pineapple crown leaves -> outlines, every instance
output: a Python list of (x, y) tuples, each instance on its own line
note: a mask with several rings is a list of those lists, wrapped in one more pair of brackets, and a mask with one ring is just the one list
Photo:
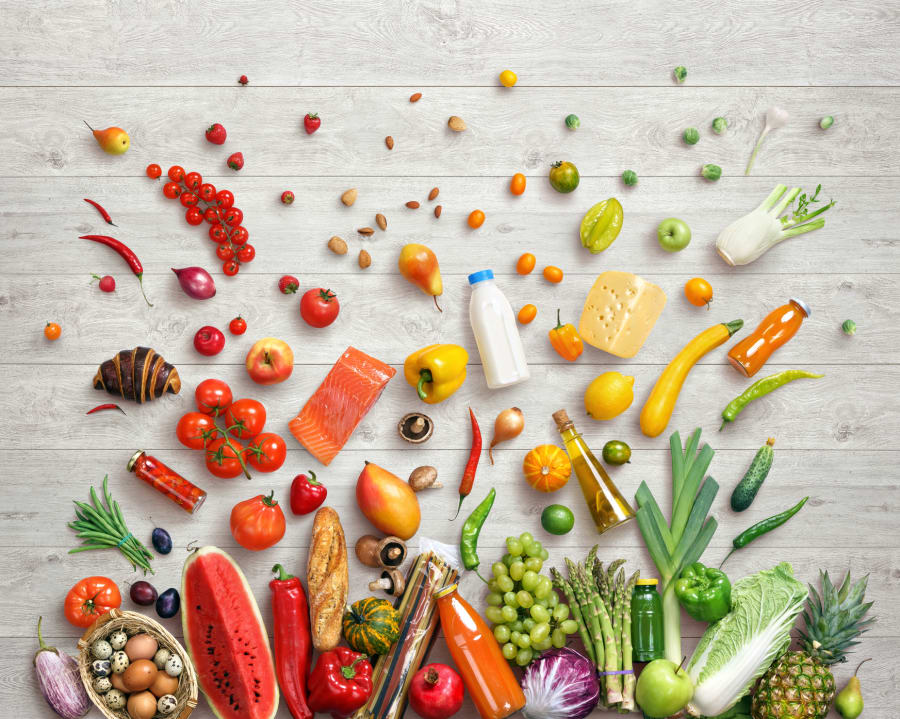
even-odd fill
[(812, 584), (809, 584), (810, 596), (807, 607), (803, 614), (806, 629), (799, 632), (804, 648), (813, 656), (828, 665), (846, 661), (846, 651), (860, 642), (854, 640), (875, 621), (874, 617), (861, 621), (875, 602), (864, 603), (868, 574), (853, 584), (849, 570), (839, 588), (833, 585), (827, 571), (820, 571), (821, 595)]

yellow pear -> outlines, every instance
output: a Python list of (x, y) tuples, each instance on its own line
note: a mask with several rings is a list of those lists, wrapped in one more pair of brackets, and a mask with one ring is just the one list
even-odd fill
[(126, 131), (119, 127), (110, 127), (103, 130), (96, 130), (85, 122), (85, 123), (91, 130), (98, 144), (106, 153), (116, 155), (124, 154), (130, 148), (130, 138)]

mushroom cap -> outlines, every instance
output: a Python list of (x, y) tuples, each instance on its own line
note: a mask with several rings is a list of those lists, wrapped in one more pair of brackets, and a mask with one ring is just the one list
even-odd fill
[(398, 423), (398, 432), (403, 439), (412, 443), (421, 443), (426, 441), (432, 436), (434, 428), (433, 420), (428, 416), (420, 412), (414, 412), (404, 415)]

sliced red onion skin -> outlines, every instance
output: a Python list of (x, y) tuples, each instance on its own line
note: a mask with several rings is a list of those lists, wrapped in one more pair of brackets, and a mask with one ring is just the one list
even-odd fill
[(216, 293), (215, 283), (212, 276), (204, 269), (197, 266), (178, 269), (171, 268), (176, 275), (183, 290), (187, 295), (195, 299), (202, 300), (212, 298)]

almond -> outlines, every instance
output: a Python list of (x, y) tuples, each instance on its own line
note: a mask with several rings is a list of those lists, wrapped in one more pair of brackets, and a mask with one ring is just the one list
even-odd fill
[(394, 146), (394, 140), (392, 136), (387, 136), (385, 139), (385, 143), (388, 149), (392, 150)]
[(450, 129), (456, 132), (461, 132), (467, 129), (466, 123), (460, 117), (453, 115), (448, 120), (448, 125)]
[(383, 214), (379, 213), (375, 217), (376, 224), (382, 231), (386, 230), (387, 224), (386, 218)]
[(419, 101), (422, 97), (422, 93), (420, 92), (416, 92), (410, 96), (409, 101), (410, 103), (414, 103)]
[(338, 236), (332, 236), (327, 245), (330, 250), (336, 254), (343, 255), (348, 252), (348, 246), (345, 240)]
[(416, 209), (420, 207), (420, 203), (417, 201), (409, 201), (406, 203), (406, 207), (412, 209)]
[(440, 205), (436, 205), (434, 209), (434, 215), (437, 219), (441, 216), (442, 210), (442, 206)]
[(368, 268), (371, 264), (372, 260), (370, 254), (364, 249), (360, 251), (358, 261), (359, 267), (363, 269)]
[(343, 193), (341, 196), (341, 202), (346, 206), (352, 206), (356, 200), (358, 196), (358, 192), (355, 188), (351, 188)]
[(439, 189), (438, 187), (434, 187), (429, 193), (428, 198), (429, 201), (436, 199), (439, 193)]
[(370, 227), (362, 227), (358, 228), (357, 232), (362, 235), (366, 236), (370, 236), (374, 234), (374, 229)]

